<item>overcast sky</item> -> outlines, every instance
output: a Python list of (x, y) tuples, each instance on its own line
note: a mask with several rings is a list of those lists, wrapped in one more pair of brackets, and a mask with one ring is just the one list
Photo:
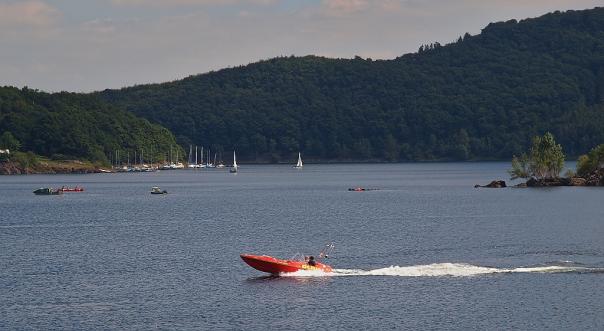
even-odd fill
[(0, 0), (0, 85), (27, 86), (48, 91), (88, 91), (179, 79), (194, 74), (245, 64), (259, 60), (279, 56), (316, 54), (331, 57), (351, 58), (356, 55), (378, 59), (389, 59), (417, 50), (420, 45), (433, 42), (448, 43), (467, 32), (475, 35), (490, 22), (539, 16), (555, 10), (584, 9), (604, 5), (604, 0), (384, 0), (170, 0)]

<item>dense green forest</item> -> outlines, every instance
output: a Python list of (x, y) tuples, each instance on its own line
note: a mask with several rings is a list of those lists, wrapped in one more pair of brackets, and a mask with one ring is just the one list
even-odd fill
[(29, 151), (56, 159), (86, 159), (96, 162), (107, 164), (115, 159), (116, 151), (121, 151), (119, 158), (125, 162), (129, 151), (133, 160), (134, 151), (143, 150), (148, 161), (153, 158), (158, 161), (170, 150), (170, 146), (176, 146), (175, 138), (167, 129), (112, 106), (94, 96), (66, 92), (51, 94), (24, 88), (0, 87), (0, 144), (8, 145), (0, 148), (10, 148), (14, 150)]
[(436, 43), (422, 46), (418, 51), (392, 60), (350, 59), (331, 59), (313, 56), (276, 58), (248, 65), (190, 77), (178, 81), (84, 94), (62, 92), (51, 94), (25, 88), (0, 87), (0, 134), (2, 143), (56, 159), (83, 158), (106, 163), (114, 160), (117, 150), (122, 161), (143, 149), (148, 159), (161, 160), (177, 142), (183, 147), (191, 144), (209, 147), (214, 151), (226, 153), (235, 148), (242, 161), (292, 161), (300, 150), (306, 160), (384, 160), (388, 161), (429, 160), (506, 159), (527, 149), (532, 137), (548, 131), (554, 134), (568, 156), (587, 153), (590, 148), (604, 142), (604, 7), (591, 10), (556, 12), (532, 19), (489, 24), (478, 36), (465, 35), (447, 46)]
[(183, 147), (189, 144), (210, 146), (216, 151), (236, 149), (242, 160), (293, 161), (295, 154), (301, 150), (306, 160), (434, 160), (507, 159), (527, 148), (531, 137), (549, 131), (555, 135), (568, 155), (577, 156), (604, 141), (604, 7), (591, 10), (550, 13), (538, 18), (489, 24), (478, 36), (465, 35), (449, 45), (433, 44), (422, 46), (417, 53), (408, 54), (392, 60), (350, 59), (331, 59), (313, 56), (276, 58), (244, 66), (207, 73), (168, 83), (136, 86), (117, 90), (107, 90), (94, 94), (115, 105), (169, 128)]

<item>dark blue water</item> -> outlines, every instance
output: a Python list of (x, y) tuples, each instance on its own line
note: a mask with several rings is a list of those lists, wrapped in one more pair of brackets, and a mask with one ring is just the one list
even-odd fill
[[(506, 177), (504, 163), (453, 163), (443, 164), (351, 165), (307, 165), (301, 172), (288, 166), (243, 166), (237, 176), (224, 171), (166, 171), (155, 173), (0, 177), (0, 329), (282, 329), (604, 329), (604, 189), (594, 188), (513, 189), (474, 189), (472, 185)], [(337, 249), (327, 262), (338, 270), (332, 274), (304, 273), (289, 277), (269, 278), (241, 262), (239, 253), (267, 254), (288, 259), (297, 252), (313, 254), (332, 240)], [(33, 196), (32, 191), (40, 186), (83, 185), (87, 192), (53, 196)], [(156, 184), (170, 194), (156, 197), (148, 192)], [(367, 192), (347, 192), (353, 186), (381, 189)]]

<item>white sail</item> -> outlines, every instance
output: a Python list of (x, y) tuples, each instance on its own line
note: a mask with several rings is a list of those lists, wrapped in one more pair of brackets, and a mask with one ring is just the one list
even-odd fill
[(233, 165), (231, 169), (230, 168), (230, 172), (235, 173), (238, 171), (238, 166), (236, 160), (236, 155), (234, 150), (233, 153)]
[(297, 164), (293, 167), (297, 168), (301, 168), (303, 167), (303, 163), (302, 161), (300, 151), (298, 155), (298, 159)]

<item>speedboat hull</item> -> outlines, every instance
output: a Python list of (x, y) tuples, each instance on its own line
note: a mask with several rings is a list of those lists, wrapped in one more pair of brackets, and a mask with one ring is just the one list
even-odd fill
[(315, 266), (310, 265), (306, 262), (293, 260), (284, 260), (264, 255), (240, 254), (241, 258), (254, 269), (276, 275), (282, 273), (289, 273), (304, 270), (317, 270), (325, 272), (330, 272), (333, 270), (330, 266), (317, 262)]

